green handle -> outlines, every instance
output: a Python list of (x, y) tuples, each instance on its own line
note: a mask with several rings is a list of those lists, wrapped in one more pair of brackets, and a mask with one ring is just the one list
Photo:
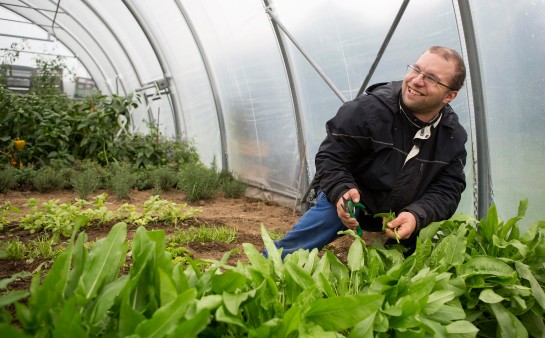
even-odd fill
[[(348, 200), (347, 203), (348, 212), (349, 212), (351, 218), (355, 218), (355, 209), (356, 207), (361, 209), (364, 210), (365, 210), (365, 206), (364, 205), (360, 203), (356, 203), (350, 200)], [(357, 226), (356, 231), (359, 237), (360, 235), (360, 238), (363, 234), (362, 230), (360, 226)]]

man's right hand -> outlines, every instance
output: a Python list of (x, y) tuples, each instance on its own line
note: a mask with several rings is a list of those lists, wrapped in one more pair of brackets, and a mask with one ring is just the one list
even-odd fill
[[(336, 204), (337, 210), (338, 215), (342, 222), (346, 227), (355, 231), (359, 224), (356, 218), (352, 218), (349, 213), (344, 210), (344, 203), (343, 198), (340, 198)], [(360, 195), (358, 189), (352, 188), (343, 195), (345, 200), (351, 200), (355, 203), (360, 202)]]

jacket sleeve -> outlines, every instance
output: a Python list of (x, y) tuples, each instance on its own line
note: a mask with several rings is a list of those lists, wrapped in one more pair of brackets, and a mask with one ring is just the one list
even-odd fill
[(415, 235), (423, 228), (432, 222), (444, 220), (450, 218), (455, 213), (466, 185), (464, 170), (467, 154), (463, 143), (461, 148), (457, 155), (442, 171), (428, 188), (422, 196), (400, 211), (409, 211), (415, 216), (417, 224)]
[(358, 187), (351, 171), (356, 165), (358, 159), (367, 149), (366, 129), (363, 125), (359, 100), (356, 99), (345, 104), (340, 108), (335, 117), (330, 120), (326, 123), (327, 136), (322, 143), (315, 158), (316, 172), (316, 180), (321, 191), (325, 193), (329, 202), (336, 204), (343, 194), (350, 189)]

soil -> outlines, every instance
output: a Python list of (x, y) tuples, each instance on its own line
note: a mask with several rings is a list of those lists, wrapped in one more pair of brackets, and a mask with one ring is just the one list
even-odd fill
[[(233, 254), (227, 263), (234, 264), (239, 260), (243, 262), (247, 261), (242, 244), (251, 242), (260, 252), (264, 247), (259, 226), (263, 224), (269, 233), (287, 233), (296, 222), (301, 215), (299, 211), (270, 202), (246, 197), (234, 198), (225, 198), (219, 195), (213, 199), (194, 202), (188, 202), (183, 193), (177, 190), (164, 191), (159, 197), (180, 204), (185, 204), (189, 207), (202, 210), (195, 219), (190, 221), (188, 225), (201, 226), (228, 226), (236, 229), (236, 242), (231, 244), (215, 242), (201, 243), (197, 242), (189, 243), (186, 247), (194, 259), (212, 259), (219, 260), (227, 252), (233, 249), (238, 249), (239, 253)], [(29, 209), (23, 205), (31, 198), (36, 198), (40, 206), (44, 201), (57, 200), (61, 203), (76, 201), (77, 195), (71, 191), (64, 191), (48, 193), (10, 191), (4, 194), (0, 194), (0, 205), (9, 200), (13, 205), (21, 209), (24, 215)], [(48, 268), (52, 262), (43, 260), (28, 261), (24, 260), (9, 260), (1, 259), (0, 264), (0, 280), (21, 271), (34, 272), (39, 266), (42, 270)], [(112, 210), (116, 209), (122, 204), (127, 202), (134, 205), (138, 208), (154, 193), (150, 190), (146, 191), (132, 191), (130, 201), (118, 200), (111, 196), (107, 198), (107, 207)], [(328, 249), (345, 262), (348, 249), (354, 240), (348, 236), (344, 236), (329, 245)], [(28, 231), (20, 229), (15, 225), (5, 227), (0, 233), (0, 242), (18, 237), (23, 241), (40, 234), (31, 235)], [(113, 224), (108, 225), (92, 226), (85, 229), (90, 240), (95, 240), (106, 236)], [(10, 289), (26, 289), (31, 279), (27, 278), (23, 280), (18, 280), (10, 284)], [(157, 228), (164, 229), (167, 234), (177, 230), (172, 227), (157, 225), (146, 229)], [(129, 227), (128, 239), (133, 237), (136, 227)], [(373, 238), (365, 238), (369, 243)]]

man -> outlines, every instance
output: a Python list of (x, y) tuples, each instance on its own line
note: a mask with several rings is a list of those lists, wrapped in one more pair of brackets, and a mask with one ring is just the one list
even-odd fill
[[(389, 238), (386, 244), (395, 243), (396, 232), (401, 244), (408, 248), (406, 256), (414, 252), (418, 232), (430, 223), (450, 218), (456, 210), (466, 183), (463, 169), (466, 161), (465, 145), (467, 134), (449, 104), (457, 95), (464, 82), (466, 73), (463, 60), (457, 52), (449, 48), (434, 46), (425, 51), (413, 65), (407, 66), (407, 72), (403, 81), (376, 84), (368, 88), (365, 94), (343, 105), (335, 117), (326, 123), (327, 136), (321, 145), (315, 158), (316, 170), (313, 186), (317, 192), (317, 203), (305, 213), (289, 233), (282, 239), (275, 241), (276, 246), (283, 249), (283, 256), (301, 248), (310, 249), (316, 248), (320, 249), (338, 237), (337, 232), (347, 228), (355, 230), (359, 226), (365, 231), (382, 231), (382, 219), (372, 218), (375, 213), (395, 212), (396, 217), (388, 223), (385, 232)], [(362, 203), (366, 208), (365, 212), (359, 212), (354, 219), (343, 208), (348, 200)]]

